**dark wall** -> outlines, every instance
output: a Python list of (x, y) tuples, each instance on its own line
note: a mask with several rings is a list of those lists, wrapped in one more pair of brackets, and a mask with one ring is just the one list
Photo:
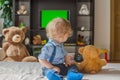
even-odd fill
[(40, 25), (40, 11), (43, 10), (53, 10), (51, 9), (56, 10), (69, 10), (69, 19), (71, 23), (73, 31), (74, 31), (73, 35), (69, 40), (68, 38), (68, 42), (73, 43), (75, 43), (76, 39), (76, 35), (75, 37), (76, 31), (75, 33), (76, 29), (76, 0), (32, 0), (31, 5), (31, 21), (32, 25), (31, 23), (31, 29), (36, 30), (34, 31), (33, 31), (32, 35), (39, 34), (41, 34), (42, 38), (45, 39), (46, 39), (46, 37), (45, 30), (41, 30)]

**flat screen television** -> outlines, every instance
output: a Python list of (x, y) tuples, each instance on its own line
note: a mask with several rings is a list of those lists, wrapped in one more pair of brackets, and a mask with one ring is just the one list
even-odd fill
[(49, 22), (50, 21), (55, 18), (57, 17), (61, 17), (67, 20), (69, 20), (69, 11), (67, 10), (41, 10), (40, 13), (40, 25), (41, 29), (45, 29), (46, 27)]

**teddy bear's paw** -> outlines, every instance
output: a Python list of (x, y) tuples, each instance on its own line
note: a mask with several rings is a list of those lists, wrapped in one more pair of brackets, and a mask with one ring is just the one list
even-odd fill
[(38, 59), (36, 57), (32, 56), (28, 56), (24, 58), (23, 57), (22, 62), (38, 62)]
[(90, 71), (90, 74), (94, 74), (98, 72), (95, 71)]
[(27, 14), (27, 11), (23, 11), (22, 15), (23, 14)]
[(9, 57), (6, 58), (2, 61), (8, 62), (9, 61), (10, 62), (14, 62), (15, 60)]
[(108, 63), (107, 62), (105, 59), (101, 59), (101, 65), (104, 66)]
[(17, 14), (21, 14), (18, 10), (17, 13)]

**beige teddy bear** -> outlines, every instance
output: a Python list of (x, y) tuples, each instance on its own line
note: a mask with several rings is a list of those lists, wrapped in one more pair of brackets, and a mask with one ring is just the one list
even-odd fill
[(26, 14), (27, 12), (25, 5), (21, 4), (23, 5), (20, 5), (19, 10), (18, 9), (17, 14)]
[(5, 41), (2, 46), (2, 50), (3, 48), (5, 52), (5, 58), (2, 60), (7, 61), (19, 61), (30, 62), (34, 62), (38, 61), (36, 57), (32, 56), (30, 56), (29, 52), (28, 52), (26, 47), (25, 47), (23, 43), (22, 43), (25, 37), (26, 28), (21, 28), (23, 29), (16, 27), (12, 26), (14, 27), (8, 27), (10, 28), (3, 29), (2, 33), (5, 38)]
[(96, 47), (92, 45), (88, 45), (84, 47), (80, 47), (78, 51), (81, 55), (82, 54), (84, 60), (82, 60), (84, 61), (80, 63), (76, 63), (76, 64), (81, 72), (84, 72), (93, 74), (99, 72), (103, 66), (105, 66), (107, 62), (106, 61), (105, 59), (100, 59), (100, 55), (101, 53), (100, 49), (99, 49)]

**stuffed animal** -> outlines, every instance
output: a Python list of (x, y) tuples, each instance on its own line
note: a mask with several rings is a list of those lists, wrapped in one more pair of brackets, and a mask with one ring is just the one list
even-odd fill
[(82, 72), (84, 72), (94, 74), (100, 71), (102, 67), (106, 65), (106, 63), (107, 63), (105, 59), (101, 59), (100, 56), (101, 52), (100, 49), (92, 45), (88, 45), (84, 47), (80, 47), (78, 51), (81, 55), (82, 53), (83, 59), (84, 60), (80, 63), (77, 63), (76, 61), (76, 65), (77, 65), (79, 70)]
[(35, 35), (33, 38), (33, 44), (42, 44), (41, 36), (39, 35)]
[(5, 41), (2, 46), (3, 50), (4, 49), (6, 57), (5, 55), (5, 58), (2, 60), (7, 61), (17, 61), (32, 62), (36, 62), (37, 60), (37, 58), (33, 56), (30, 56), (30, 55), (26, 48), (22, 43), (25, 37), (26, 28), (21, 28), (23, 29), (16, 27), (13, 26), (5, 29), (3, 29), (2, 33), (5, 38), (4, 41), (5, 39)]
[(81, 36), (79, 33), (78, 37), (77, 44), (81, 46), (84, 46), (85, 45), (84, 36)]
[(27, 12), (25, 5), (21, 4), (23, 5), (20, 5), (19, 10), (18, 9), (17, 14), (26, 14)]

